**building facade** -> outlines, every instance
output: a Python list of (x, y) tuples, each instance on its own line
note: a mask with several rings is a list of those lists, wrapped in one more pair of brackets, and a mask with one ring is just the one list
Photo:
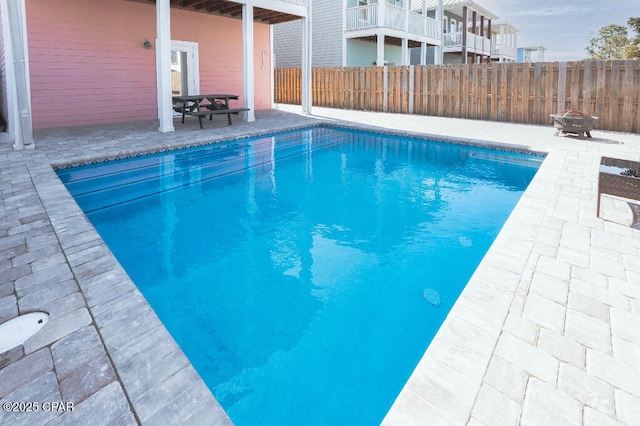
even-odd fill
[[(418, 0), (324, 0), (314, 2), (312, 22), (313, 42), (312, 67), (368, 66), (377, 65), (408, 65), (410, 61), (410, 49), (415, 48), (426, 53), (428, 47), (441, 47), (442, 22), (437, 15), (437, 8), (427, 13), (426, 2)], [(295, 43), (301, 32), (301, 24), (296, 22), (274, 25), (274, 47), (276, 68), (300, 67), (301, 54)]]
[(545, 48), (541, 46), (532, 46), (530, 47), (521, 47), (517, 49), (517, 62), (545, 62)]
[[(0, 66), (2, 70), (2, 109), (16, 149), (33, 145), (33, 128), (57, 127), (158, 119), (160, 131), (173, 131), (172, 93), (233, 93), (239, 96), (239, 104), (250, 109), (244, 118), (252, 122), (254, 110), (271, 108), (272, 56), (270, 24), (292, 20), (308, 23), (311, 5), (307, 0), (172, 1), (163, 0), (0, 0), (2, 35)], [(309, 52), (309, 37), (299, 37), (299, 50)]]

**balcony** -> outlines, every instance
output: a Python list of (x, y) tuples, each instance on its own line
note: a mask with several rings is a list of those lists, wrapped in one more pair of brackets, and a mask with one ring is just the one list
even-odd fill
[(393, 5), (384, 3), (379, 3), (362, 6), (346, 8), (346, 32), (350, 33), (350, 37), (373, 35), (377, 29), (385, 29), (385, 35), (402, 38), (409, 38), (413, 40), (435, 44), (439, 44), (441, 27), (441, 23), (424, 15)]
[(491, 56), (500, 60), (515, 61), (517, 57), (517, 47), (513, 46), (506, 45), (498, 43), (494, 43)]
[[(483, 36), (480, 36), (470, 32), (467, 32), (466, 37), (466, 47), (467, 53), (474, 53), (489, 56), (491, 53), (491, 40)], [(454, 32), (452, 33), (445, 33), (444, 35), (443, 52), (462, 52), (463, 40), (463, 32)]]

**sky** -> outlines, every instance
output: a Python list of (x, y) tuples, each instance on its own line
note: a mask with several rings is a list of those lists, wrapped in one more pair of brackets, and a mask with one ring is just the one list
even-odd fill
[[(541, 46), (546, 48), (545, 61), (569, 61), (585, 59), (587, 55), (585, 49), (589, 44), (589, 40), (604, 26), (611, 24), (621, 25), (627, 27), (627, 20), (632, 17), (640, 17), (640, 0), (473, 0), (478, 4), (498, 15), (499, 19), (508, 22), (519, 30), (518, 39), (518, 47)], [(629, 35), (635, 34), (629, 28)]]

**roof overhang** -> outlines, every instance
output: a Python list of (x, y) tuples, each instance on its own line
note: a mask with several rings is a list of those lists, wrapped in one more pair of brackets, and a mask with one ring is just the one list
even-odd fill
[(515, 33), (519, 33), (521, 31), (513, 25), (506, 21), (497, 20), (492, 22), (492, 28), (498, 32), (501, 27), (503, 28), (507, 31)]
[[(243, 4), (238, 2), (223, 0), (170, 0), (170, 7), (190, 11), (215, 15), (224, 16), (238, 19), (242, 19), (242, 10)], [(303, 16), (277, 9), (278, 3), (284, 3), (283, 6), (288, 6), (285, 2), (275, 1), (268, 2), (263, 1), (254, 3), (254, 22), (258, 22), (271, 24), (275, 24), (303, 18)], [(127, 0), (133, 2), (149, 4), (155, 4), (157, 0)], [(259, 7), (261, 5), (273, 5), (274, 9), (270, 9)]]
[[(470, 0), (443, 0), (443, 6), (444, 10), (461, 17), (463, 9), (466, 6), (470, 12), (474, 11), (488, 19), (498, 19), (497, 15), (480, 5)], [(433, 10), (437, 8), (438, 0), (425, 0), (427, 5), (427, 10)], [(469, 13), (469, 17), (472, 15)]]

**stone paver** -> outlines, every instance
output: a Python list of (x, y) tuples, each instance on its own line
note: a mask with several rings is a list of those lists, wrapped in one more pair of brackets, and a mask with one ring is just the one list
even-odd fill
[(431, 134), (442, 140), (454, 140), (547, 153), (546, 159), (385, 419), (385, 424), (476, 425), (482, 424), (571, 425), (635, 424), (640, 416), (640, 233), (632, 227), (628, 203), (606, 195), (602, 201), (602, 219), (594, 216), (599, 156), (640, 159), (640, 135), (593, 131), (594, 139), (555, 138), (551, 126), (532, 126), (431, 117), (332, 110), (315, 107), (313, 116), (291, 114), (300, 108), (281, 105), (280, 110), (256, 111), (256, 122), (213, 125), (201, 131), (196, 123), (178, 124), (174, 133), (160, 134), (154, 121), (36, 131), (36, 150), (17, 152), (0, 136), (0, 215), (0, 322), (29, 311), (44, 310), (52, 316), (44, 329), (19, 347), (0, 355), (0, 400), (5, 401), (73, 401), (75, 410), (64, 412), (14, 413), (0, 412), (0, 424), (46, 424), (232, 424), (56, 176), (51, 166), (83, 163), (304, 126), (324, 122), (417, 135)]
[[(56, 376), (52, 370), (46, 373), (38, 376), (31, 381), (23, 385), (8, 395), (4, 398), (0, 399), (0, 404), (4, 403), (25, 402), (58, 402), (62, 401)], [(51, 421), (61, 414), (54, 410), (45, 410), (42, 406), (38, 405), (38, 410), (35, 409), (35, 405), (30, 405), (31, 411), (25, 410), (10, 411), (0, 410), (0, 424), (21, 425), (30, 426), (36, 424), (45, 424)]]
[(68, 425), (77, 425), (79, 426), (98, 423), (107, 425), (121, 418), (130, 421), (123, 424), (136, 424), (137, 422), (133, 416), (129, 415), (130, 411), (130, 407), (122, 388), (118, 382), (113, 382), (109, 385), (104, 387), (79, 404), (74, 404), (73, 411), (68, 411), (62, 414), (60, 418), (61, 424)]
[(636, 396), (633, 396), (628, 393), (621, 390), (615, 390), (615, 396), (617, 417), (618, 421), (629, 426), (635, 424), (640, 416), (640, 398)]
[(523, 411), (520, 423), (522, 425), (558, 426), (569, 425), (578, 425), (582, 424), (582, 406), (580, 402), (574, 399), (566, 393), (558, 389), (551, 385), (532, 378), (529, 382), (523, 406)]
[(611, 330), (610, 325), (606, 322), (576, 310), (570, 309), (567, 313), (566, 326), (565, 331), (566, 335), (574, 339), (588, 348), (593, 348), (605, 353), (610, 353), (611, 349)]
[(488, 385), (483, 385), (478, 394), (476, 402), (472, 412), (472, 416), (483, 424), (501, 426), (518, 425), (521, 417), (521, 406), (507, 396)]
[(570, 337), (554, 331), (541, 328), (537, 345), (540, 348), (544, 351), (549, 353), (560, 361), (570, 364), (576, 367), (584, 367), (585, 361), (585, 347), (581, 345)]
[(14, 391), (23, 385), (30, 382), (35, 378), (54, 369), (50, 352), (48, 348), (44, 348), (40, 350), (22, 358), (0, 370), (0, 398), (4, 398), (9, 393)]
[(558, 384), (559, 389), (565, 392), (572, 397), (585, 405), (593, 408), (613, 418), (615, 417), (614, 388), (605, 382), (590, 375), (584, 371), (572, 366), (561, 364), (559, 373)]
[(558, 360), (548, 353), (540, 348), (534, 347), (523, 341), (514, 337), (509, 334), (505, 334), (499, 341), (495, 351), (496, 354), (511, 363), (533, 376), (538, 378), (547, 383), (555, 383), (557, 378)]
[(494, 355), (491, 360), (484, 379), (484, 382), (516, 402), (520, 403), (523, 401), (527, 382), (529, 377), (527, 373), (523, 370), (495, 355)]

